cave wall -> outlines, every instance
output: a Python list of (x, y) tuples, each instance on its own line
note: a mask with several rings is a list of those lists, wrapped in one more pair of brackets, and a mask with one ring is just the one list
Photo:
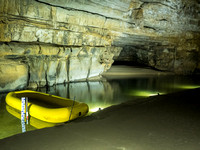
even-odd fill
[[(80, 11), (62, 8), (61, 6), (54, 6), (31, 0), (1, 0), (0, 3), (0, 60), (0, 73), (1, 71), (0, 80), (0, 91), (7, 91), (24, 87), (42, 87), (48, 85), (50, 86), (61, 83), (91, 79), (98, 76), (110, 68), (113, 61), (113, 57), (119, 55), (122, 48), (118, 46), (111, 45), (111, 38), (109, 37), (110, 31), (107, 29), (103, 28), (106, 18), (98, 15)], [(106, 24), (111, 27), (112, 21)]]
[(140, 35), (146, 35), (146, 37), (141, 39), (137, 41), (137, 38), (131, 40), (135, 41), (134, 42), (126, 44), (118, 57), (114, 59), (117, 61), (130, 61), (137, 64), (147, 65), (156, 69), (166, 71), (170, 71), (175, 73), (184, 75), (191, 74), (195, 71), (200, 69), (200, 10), (200, 0), (192, 0), (188, 1), (184, 0), (141, 0), (139, 1), (132, 1), (133, 3), (140, 2), (141, 5), (135, 9), (133, 8), (131, 16), (133, 21), (138, 29), (145, 31), (151, 32), (150, 35), (143, 33)]
[(162, 70), (171, 71), (180, 74), (190, 74), (196, 69), (200, 69), (199, 56), (200, 22), (199, 1), (195, 0), (188, 1), (184, 0), (118, 0), (114, 1), (108, 0), (97, 1), (93, 0), (67, 0), (0, 0), (0, 91), (7, 91), (27, 87), (39, 87), (80, 80), (87, 80), (98, 76), (109, 69), (114, 61), (126, 60), (127, 61), (135, 61)]

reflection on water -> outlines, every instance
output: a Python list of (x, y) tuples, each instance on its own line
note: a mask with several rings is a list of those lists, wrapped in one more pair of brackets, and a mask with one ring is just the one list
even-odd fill
[[(114, 90), (110, 83), (108, 82), (77, 82), (75, 83), (71, 83), (64, 85), (59, 85), (52, 87), (51, 86), (48, 90), (44, 89), (38, 89), (42, 92), (45, 92), (51, 94), (72, 99), (75, 97), (75, 100), (78, 101), (86, 103), (89, 105), (89, 109), (90, 111), (96, 108), (96, 107), (100, 108), (104, 108), (117, 103), (119, 102), (115, 99), (114, 98)], [(118, 87), (117, 87), (118, 89), (120, 88)]]
[[(52, 127), (58, 124), (54, 123), (51, 123), (40, 120), (31, 116), (29, 118), (29, 122), (27, 126), (27, 121), (26, 123), (23, 119), (21, 122), (22, 132), (25, 131), (27, 131), (27, 128), (29, 124), (33, 127), (37, 129), (39, 129), (47, 127)], [(6, 105), (6, 109), (8, 113), (9, 113), (15, 117), (19, 119), (21, 119), (21, 112), (18, 110), (8, 105)]]
[[(17, 117), (12, 114), (11, 115), (7, 108), (9, 107), (7, 105), (6, 107), (5, 98), (6, 94), (1, 94), (0, 97), (1, 101), (0, 102), (0, 139), (13, 135), (20, 133), (22, 133), (22, 127), (21, 120), (17, 118), (21, 118), (21, 114), (19, 113), (18, 112), (19, 116)], [(32, 130), (36, 129), (34, 127), (30, 125), (26, 125), (26, 130)]]
[[(118, 79), (109, 79), (108, 81), (84, 82), (69, 83), (64, 85), (58, 85), (47, 89), (43, 88), (38, 89), (38, 91), (47, 93), (55, 95), (72, 99), (76, 98), (77, 101), (84, 102), (89, 105), (90, 113), (97, 111), (106, 107), (124, 102), (130, 100), (139, 100), (139, 98), (161, 94), (171, 93), (174, 92), (190, 88), (195, 88), (200, 87), (200, 81), (198, 77), (184, 77), (170, 76), (166, 76), (144, 77)], [(20, 117), (20, 113), (15, 110), (9, 106), (6, 106), (5, 99), (6, 94), (1, 94), (0, 97), (0, 139), (16, 134), (21, 133), (22, 131)], [(44, 122), (30, 116), (29, 125), (25, 125), (26, 131), (38, 129), (46, 127), (50, 127), (56, 124), (51, 124)]]

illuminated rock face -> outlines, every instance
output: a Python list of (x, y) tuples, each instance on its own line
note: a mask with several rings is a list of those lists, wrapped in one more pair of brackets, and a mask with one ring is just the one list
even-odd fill
[[(24, 72), (27, 85), (18, 83), (15, 87), (38, 86), (52, 85), (72, 81), (89, 79), (98, 76), (109, 69), (114, 60), (123, 61), (132, 61), (150, 66), (162, 70), (170, 71), (181, 74), (186, 74), (191, 73), (196, 69), (200, 69), (199, 52), (199, 41), (200, 37), (199, 32), (199, 4), (194, 0), (189, 1), (181, 0), (171, 0), (167, 1), (159, 0), (118, 0), (114, 1), (108, 0), (97, 1), (93, 0), (90, 1), (86, 0), (23, 0), (0, 0), (0, 63), (11, 61), (16, 62), (16, 66), (24, 66), (28, 70)], [(4, 74), (10, 74), (1, 69)], [(10, 81), (4, 78), (5, 83)]]
[(19, 89), (25, 87), (27, 84), (28, 77), (27, 79), (28, 70), (27, 66), (23, 64), (19, 63), (15, 61), (9, 60), (4, 61), (0, 60), (0, 90), (1, 92), (8, 91), (15, 89)]
[[(7, 83), (11, 85), (10, 82), (15, 85), (13, 89), (29, 86), (32, 87), (42, 87), (47, 85), (51, 86), (57, 84), (80, 80), (92, 79), (97, 77), (110, 68), (110, 67), (114, 61), (112, 58), (118, 56), (122, 48), (119, 46), (115, 46), (111, 44), (110, 30), (103, 28), (106, 18), (101, 16), (79, 11), (68, 10), (63, 8), (46, 4), (31, 0), (30, 1), (26, 0), (5, 0), (0, 2), (0, 14), (1, 12), (0, 21), (0, 63), (4, 64), (4, 62), (10, 61), (14, 62), (11, 69), (7, 70), (1, 67), (1, 72), (3, 72), (3, 76), (0, 76), (5, 83), (0, 85), (1, 91), (12, 90), (11, 86), (3, 86)], [(15, 82), (15, 80), (21, 80), (19, 71), (14, 69), (19, 66), (24, 66), (27, 70), (23, 72), (24, 82)], [(11, 74), (16, 77), (11, 82), (5, 75)]]

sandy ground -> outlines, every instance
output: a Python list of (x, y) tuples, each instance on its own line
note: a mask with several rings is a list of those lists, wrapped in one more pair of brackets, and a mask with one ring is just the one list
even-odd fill
[(136, 103), (131, 101), (118, 105), (109, 107), (109, 108), (99, 111), (90, 116), (77, 120), (67, 124), (55, 127), (32, 131), (10, 137), (0, 140), (0, 149), (3, 150), (78, 150), (200, 150), (200, 104), (199, 100), (200, 94), (200, 89), (194, 89), (172, 94), (155, 96), (146, 98)]

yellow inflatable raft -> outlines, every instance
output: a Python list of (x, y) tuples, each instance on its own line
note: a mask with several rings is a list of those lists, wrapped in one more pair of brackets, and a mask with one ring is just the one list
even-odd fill
[(21, 97), (28, 97), (28, 109), (30, 116), (34, 117), (38, 119), (46, 122), (57, 123), (67, 122), (67, 121), (75, 119), (79, 117), (81, 117), (87, 114), (89, 109), (87, 104), (64, 98), (57, 96), (39, 92), (28, 90), (23, 90), (25, 91), (20, 91), (12, 92), (8, 93), (6, 97), (6, 103), (10, 106), (20, 111), (21, 111)]

